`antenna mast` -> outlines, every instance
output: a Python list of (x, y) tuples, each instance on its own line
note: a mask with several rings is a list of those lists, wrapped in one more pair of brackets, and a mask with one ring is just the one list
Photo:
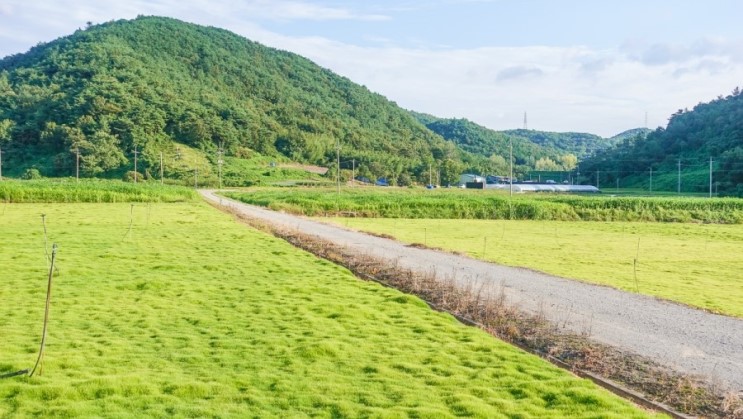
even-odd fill
[(527, 118), (527, 113), (525, 110), (524, 115), (524, 124), (523, 129), (526, 130), (528, 129)]

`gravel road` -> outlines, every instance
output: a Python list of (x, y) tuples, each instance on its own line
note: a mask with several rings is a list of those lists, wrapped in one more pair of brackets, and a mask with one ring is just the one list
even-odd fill
[(704, 376), (735, 391), (743, 391), (743, 320), (709, 313), (653, 298), (629, 293), (602, 286), (596, 286), (520, 268), (508, 267), (443, 252), (408, 247), (398, 242), (344, 229), (299, 217), (241, 203), (217, 196), (213, 191), (204, 190), (200, 193), (208, 200), (218, 204), (227, 205), (250, 217), (319, 237), (349, 248), (357, 252), (396, 263), (402, 268), (425, 272), (434, 272), (440, 276), (453, 277), (459, 284), (491, 282), (504, 287), (509, 302), (533, 313), (541, 312), (554, 323), (575, 332), (590, 332), (591, 339), (650, 358), (679, 371)]

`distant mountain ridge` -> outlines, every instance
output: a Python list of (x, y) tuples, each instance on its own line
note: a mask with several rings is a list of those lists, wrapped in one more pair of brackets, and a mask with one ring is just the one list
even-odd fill
[(530, 141), (543, 147), (556, 150), (562, 153), (568, 153), (573, 154), (580, 159), (584, 158), (609, 148), (615, 143), (614, 137), (608, 139), (594, 134), (573, 132), (551, 132), (523, 129), (500, 131), (505, 134), (528, 139)]
[(644, 138), (653, 131), (648, 128), (636, 128), (634, 129), (626, 130), (614, 136), (609, 138), (613, 145), (616, 145), (622, 142), (626, 139), (630, 139), (634, 140), (640, 138)]
[[(629, 130), (609, 139), (586, 133), (560, 133), (521, 129), (498, 131), (484, 127), (466, 119), (446, 119), (423, 113), (411, 112), (419, 121), (434, 132), (455, 143), (467, 152), (493, 159), (497, 156), (508, 157), (510, 144), (513, 144), (513, 153), (517, 170), (523, 174), (526, 170), (572, 170), (578, 161), (610, 148), (625, 138), (645, 132), (645, 129)], [(498, 170), (503, 173), (502, 159), (496, 159)]]

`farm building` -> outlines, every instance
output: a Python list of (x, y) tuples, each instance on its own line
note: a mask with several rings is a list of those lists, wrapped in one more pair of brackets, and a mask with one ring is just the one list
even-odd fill
[[(598, 193), (601, 191), (593, 185), (578, 185), (556, 184), (518, 183), (520, 184), (513, 183), (513, 191), (518, 193), (531, 192), (550, 192), (554, 193), (558, 192), (567, 193)], [(509, 190), (510, 185), (506, 184), (487, 184), (485, 188), (490, 189)]]
[(467, 184), (468, 183), (485, 183), (485, 178), (481, 176), (473, 174), (462, 174), (460, 177), (459, 185), (462, 186)]

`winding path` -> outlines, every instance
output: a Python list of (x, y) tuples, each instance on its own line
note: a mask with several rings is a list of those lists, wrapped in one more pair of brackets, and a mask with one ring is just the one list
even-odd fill
[(551, 321), (574, 332), (590, 332), (590, 336), (597, 341), (650, 358), (679, 371), (704, 376), (736, 391), (743, 391), (743, 320), (709, 313), (670, 302), (600, 286), (593, 285), (519, 268), (508, 267), (433, 250), (412, 248), (398, 242), (344, 229), (299, 217), (237, 202), (217, 195), (211, 189), (200, 191), (206, 200), (232, 208), (247, 216), (283, 227), (293, 229), (328, 240), (357, 252), (396, 263), (402, 268), (452, 277), (462, 285), (491, 283), (504, 288), (508, 301), (534, 313), (541, 312)]

